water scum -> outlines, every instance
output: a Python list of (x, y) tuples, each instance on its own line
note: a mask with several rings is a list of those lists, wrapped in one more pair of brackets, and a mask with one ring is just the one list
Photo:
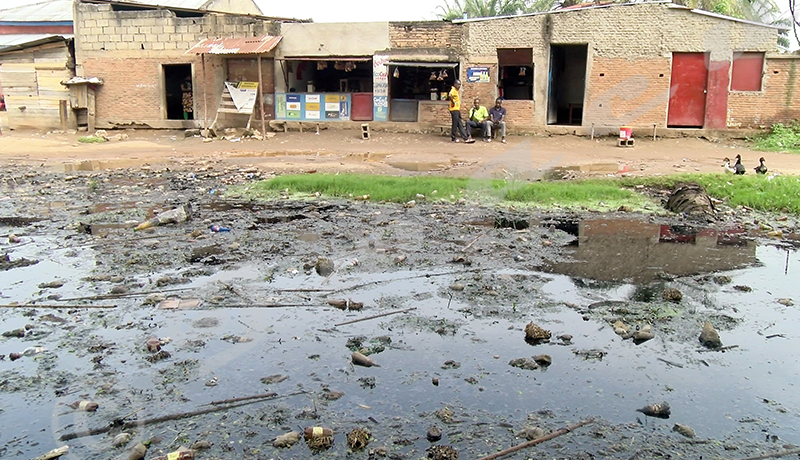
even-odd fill
[[(123, 456), (142, 441), (149, 459), (196, 444), (195, 458), (338, 458), (350, 452), (347, 435), (359, 429), (369, 433), (369, 444), (352, 451), (360, 457), (417, 458), (440, 455), (479, 458), (526, 441), (528, 432), (551, 433), (585, 419), (594, 422), (551, 441), (510, 454), (506, 458), (650, 458), (669, 455), (732, 459), (794, 447), (800, 440), (797, 356), (795, 267), (800, 260), (797, 250), (730, 223), (694, 226), (675, 218), (643, 218), (626, 214), (520, 214), (463, 205), (424, 203), (414, 207), (326, 201), (253, 203), (208, 201), (202, 178), (175, 174), (157, 187), (126, 185), (124, 191), (109, 185), (64, 207), (37, 192), (36, 184), (16, 187), (13, 200), (2, 201), (4, 215), (42, 217), (4, 228), (22, 241), (4, 245), (10, 259), (38, 260), (38, 264), (1, 271), (5, 307), (0, 312), (2, 331), (23, 331), (0, 338), (0, 354), (20, 353), (19, 359), (0, 361), (0, 455), (4, 458), (32, 458), (68, 444), (67, 458), (102, 459)], [(132, 228), (158, 209), (174, 209), (182, 201), (194, 201), (191, 220), (134, 233)], [(328, 440), (274, 447), (277, 437), (315, 427), (332, 431)], [(707, 321), (719, 332), (722, 349), (704, 348), (698, 338)], [(525, 342), (525, 327), (531, 322), (552, 333), (549, 341)], [(636, 410), (668, 402), (669, 418), (649, 417)], [(515, 368), (509, 362), (546, 355), (552, 364)], [(315, 268), (322, 257), (333, 261), (333, 272), (322, 277)], [(381, 365), (370, 367), (352, 365), (354, 351)], [(78, 400), (97, 403), (94, 413), (71, 408)], [(342, 310), (328, 303), (341, 298), (362, 308)], [(653, 338), (638, 342), (625, 334), (647, 330)], [(112, 204), (93, 214), (84, 211), (98, 200)], [(441, 440), (429, 441), (426, 435), (433, 426), (441, 428)], [(100, 234), (80, 230), (80, 225), (106, 225)], [(690, 440), (673, 426), (690, 427), (697, 436)], [(213, 234), (211, 224), (223, 224), (233, 231)], [(103, 433), (59, 440), (95, 428)], [(615, 323), (623, 323), (629, 332), (615, 334)], [(129, 207), (134, 194), (142, 214)], [(75, 179), (56, 193), (67, 194)]]

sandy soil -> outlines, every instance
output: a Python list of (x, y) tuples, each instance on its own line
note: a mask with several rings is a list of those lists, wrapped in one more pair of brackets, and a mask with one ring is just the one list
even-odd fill
[(62, 164), (84, 161), (102, 161), (92, 169), (164, 164), (178, 167), (184, 161), (210, 157), (232, 165), (249, 164), (277, 172), (346, 171), (401, 175), (433, 170), (440, 174), (463, 176), (516, 172), (533, 179), (554, 167), (579, 170), (583, 175), (601, 175), (622, 173), (652, 175), (680, 172), (720, 172), (723, 158), (741, 154), (750, 174), (759, 157), (764, 156), (770, 171), (785, 174), (800, 174), (800, 155), (751, 151), (745, 141), (690, 138), (638, 139), (634, 148), (617, 148), (615, 137), (592, 139), (574, 136), (511, 136), (507, 144), (478, 142), (470, 145), (449, 142), (449, 137), (435, 134), (420, 134), (373, 132), (370, 140), (362, 140), (357, 130), (323, 130), (319, 134), (306, 132), (277, 133), (267, 140), (215, 140), (207, 143), (198, 137), (184, 138), (184, 131), (129, 130), (125, 131), (109, 131), (108, 135), (127, 134), (128, 139), (99, 144), (78, 143), (79, 134), (4, 132), (2, 136), (2, 158), (7, 161), (30, 162), (60, 169)]

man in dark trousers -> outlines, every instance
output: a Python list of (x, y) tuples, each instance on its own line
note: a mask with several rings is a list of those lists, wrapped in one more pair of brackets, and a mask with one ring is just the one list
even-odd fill
[(461, 99), (459, 91), (461, 86), (460, 80), (456, 79), (448, 94), (447, 99), (449, 102), (449, 108), (452, 122), (451, 129), (451, 141), (458, 142), (461, 140), (456, 136), (460, 135), (463, 139), (465, 143), (475, 143), (474, 139), (467, 133), (461, 120), (461, 114), (460, 109), (461, 103)]
[(507, 111), (502, 105), (502, 98), (497, 98), (495, 102), (495, 106), (489, 110), (489, 114), (490, 128), (489, 137), (491, 137), (491, 128), (501, 128), (501, 142), (506, 144), (506, 124), (505, 119)]

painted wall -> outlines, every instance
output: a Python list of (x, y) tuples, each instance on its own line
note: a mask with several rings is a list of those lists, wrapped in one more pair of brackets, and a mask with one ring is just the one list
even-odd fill
[(371, 56), (377, 51), (389, 47), (389, 25), (385, 23), (281, 23), (280, 32), (283, 38), (277, 51), (276, 57), (319, 56)]
[(800, 55), (767, 55), (761, 91), (732, 91), (729, 96), (727, 116), (727, 128), (764, 128), (778, 122), (787, 123), (792, 120), (800, 120)]

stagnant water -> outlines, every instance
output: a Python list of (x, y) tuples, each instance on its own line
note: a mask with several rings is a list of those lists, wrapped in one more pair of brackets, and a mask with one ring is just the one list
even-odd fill
[[(448, 295), (448, 286), (466, 277), (435, 269), (430, 277), (415, 271), (332, 277), (323, 288), (335, 290), (357, 284), (377, 282), (343, 294), (376, 307), (371, 313), (414, 307), (410, 312), (347, 325), (334, 325), (366, 314), (344, 312), (319, 304), (307, 307), (203, 309), (170, 311), (141, 306), (141, 299), (114, 299), (115, 310), (52, 311), (69, 321), (70, 329), (54, 324), (52, 333), (37, 339), (0, 339), (2, 354), (38, 345), (50, 350), (33, 358), (0, 361), (0, 444), (3, 458), (31, 458), (61, 444), (56, 438), (66, 432), (100, 426), (118, 416), (141, 408), (142, 418), (193, 409), (210, 401), (271, 391), (286, 395), (300, 390), (311, 392), (280, 401), (294, 414), (317, 403), (312, 394), (324, 387), (345, 392), (345, 398), (329, 404), (322, 421), (289, 420), (289, 426), (362, 420), (403, 421), (408, 432), (423, 433), (431, 421), (417, 417), (448, 405), (468, 412), (486, 412), (517, 424), (528, 413), (545, 409), (579, 418), (599, 416), (614, 422), (631, 422), (644, 417), (633, 410), (651, 402), (668, 401), (673, 408), (670, 421), (648, 419), (646, 423), (671, 427), (673, 422), (690, 424), (701, 438), (762, 440), (768, 435), (799, 445), (800, 368), (796, 351), (800, 344), (798, 308), (776, 302), (783, 297), (798, 299), (797, 274), (800, 254), (791, 248), (717, 235), (726, 244), (682, 244), (659, 255), (651, 246), (618, 248), (598, 266), (589, 263), (557, 264), (536, 271), (506, 269), (498, 274), (538, 279), (536, 300), (509, 315), (476, 314), (475, 305)], [(694, 314), (721, 311), (737, 321), (721, 332), (724, 345), (739, 345), (726, 352), (700, 352), (697, 341), (672, 340), (663, 334), (638, 346), (615, 335), (606, 322), (565, 304), (585, 306), (598, 301), (630, 300), (640, 286), (663, 272), (677, 274), (687, 294), (681, 306)], [(34, 243), (17, 249), (16, 256), (43, 259), (39, 264), (0, 273), (4, 301), (36, 298), (40, 281), (83, 277), (93, 269), (92, 247), (60, 248), (60, 241), (37, 236)], [(220, 285), (250, 286), (270, 290), (320, 287), (317, 275), (274, 276), (264, 267), (250, 264), (194, 279), (183, 297)], [(391, 336), (391, 345), (373, 357), (382, 367), (351, 367), (345, 341), (354, 336)], [(525, 322), (534, 321), (558, 334), (572, 334), (572, 344), (551, 343), (532, 346), (522, 340)], [(172, 360), (154, 365), (142, 361), (141, 343), (150, 335), (171, 338)], [(72, 442), (75, 458), (102, 458), (107, 440), (92, 436)], [(509, 359), (548, 353), (554, 363), (544, 370), (526, 371), (508, 366)], [(24, 327), (30, 321), (20, 309), (7, 308), (0, 311), (2, 331)], [(593, 236), (582, 233), (574, 249), (576, 258), (597, 256)], [(77, 413), (64, 405), (85, 397), (98, 401), (102, 409), (95, 414)], [(106, 343), (116, 344), (98, 367), (93, 364), (86, 347)], [(179, 436), (181, 430), (204, 431), (193, 421), (151, 429), (162, 434)], [(697, 271), (731, 276), (730, 284), (696, 283)], [(16, 378), (39, 376), (44, 379), (18, 391), (7, 391)], [(278, 384), (264, 385), (258, 380), (273, 373), (290, 376)], [(603, 349), (603, 359), (587, 359), (574, 351)], [(304, 304), (303, 293), (283, 294), (275, 300), (284, 303), (293, 296)], [(447, 359), (461, 363), (457, 369), (442, 369)], [(695, 268), (705, 260), (707, 270), (684, 271), (687, 264)], [(63, 297), (90, 295), (67, 288)], [(374, 376), (374, 388), (358, 379)], [(739, 284), (753, 288), (749, 293), (735, 289)], [(231, 336), (253, 340), (234, 344)], [(270, 434), (281, 434), (278, 422)], [(204, 347), (191, 345), (201, 339)]]

